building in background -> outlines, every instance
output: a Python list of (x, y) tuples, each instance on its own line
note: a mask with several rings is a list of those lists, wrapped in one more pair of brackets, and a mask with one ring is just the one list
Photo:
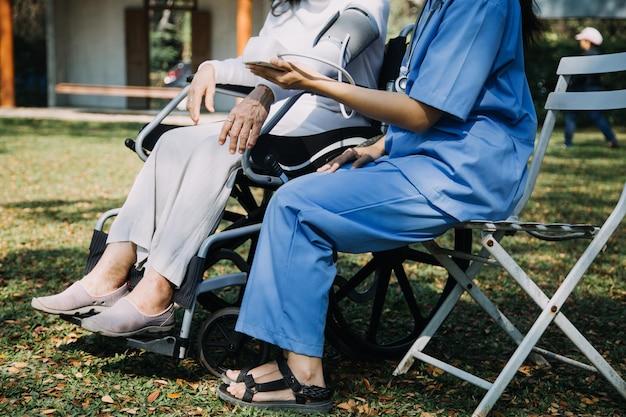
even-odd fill
[(151, 59), (156, 56), (150, 53), (151, 37), (151, 16), (168, 12), (187, 12), (190, 17), (190, 50), (186, 52), (193, 70), (203, 61), (210, 58), (219, 59), (236, 56), (238, 52), (237, 39), (246, 38), (260, 28), (269, 9), (269, 1), (230, 0), (47, 0), (46, 20), (48, 97), (48, 105), (56, 106), (124, 108), (128, 105), (137, 108), (146, 107), (145, 100), (120, 97), (108, 97), (81, 95), (58, 95), (54, 87), (60, 83), (71, 83), (89, 85), (149, 86), (154, 84), (151, 80)]
[[(135, 86), (150, 87), (155, 85), (155, 61), (162, 60), (165, 50), (154, 52), (156, 42), (176, 44), (177, 40), (158, 32), (174, 22), (181, 23), (186, 41), (180, 43), (180, 60), (193, 69), (203, 60), (211, 58), (219, 59), (236, 56), (249, 36), (259, 30), (270, 7), (270, 1), (260, 0), (0, 0), (0, 106), (14, 106), (17, 85), (18, 105), (36, 105), (113, 108), (146, 108), (149, 104), (147, 99), (101, 94), (61, 94), (57, 92), (59, 84), (71, 83), (85, 90), (99, 86)], [(37, 39), (25, 48), (37, 50), (37, 69), (32, 58), (18, 54), (22, 49), (24, 30), (26, 20), (31, 27), (45, 28), (39, 36), (40, 49), (35, 47)], [(32, 103), (30, 90), (27, 97), (22, 94), (26, 84), (33, 84), (32, 79), (44, 84), (39, 102)], [(230, 100), (223, 100), (216, 105), (224, 109), (230, 104)], [(14, 52), (14, 44), (21, 49)]]
[[(220, 59), (235, 56), (240, 52), (248, 37), (259, 30), (270, 8), (271, 0), (0, 0), (0, 106), (13, 106), (17, 97), (17, 106), (41, 105), (120, 109), (150, 107), (151, 103), (146, 97), (130, 98), (124, 95), (129, 86), (145, 87), (145, 91), (166, 95), (173, 92), (156, 87), (166, 64), (180, 63), (194, 70), (200, 62), (208, 58)], [(613, 22), (626, 18), (626, 0), (537, 0), (543, 18), (553, 21), (570, 18), (598, 18)], [(413, 22), (424, 0), (391, 0), (392, 11), (389, 28), (392, 36), (407, 23)], [(114, 95), (93, 93), (100, 87), (118, 87)], [(223, 110), (232, 105), (232, 100), (218, 97), (217, 108)], [(178, 39), (169, 32), (173, 25), (182, 35)], [(169, 47), (156, 51), (158, 43)]]

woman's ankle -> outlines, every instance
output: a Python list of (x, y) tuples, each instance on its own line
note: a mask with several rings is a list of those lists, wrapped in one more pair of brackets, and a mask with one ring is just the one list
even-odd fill
[(324, 387), (326, 386), (324, 378), (322, 362), (320, 358), (310, 357), (289, 352), (287, 362), (296, 379), (303, 385), (314, 385)]
[(93, 270), (81, 279), (81, 282), (89, 294), (93, 296), (100, 296), (116, 290), (126, 284), (127, 279), (126, 275), (122, 277), (118, 276), (105, 275), (97, 271)]
[(142, 313), (150, 315), (160, 313), (171, 305), (173, 296), (173, 286), (167, 279), (151, 268), (148, 268), (142, 279), (127, 297), (137, 306)]
[(107, 245), (104, 252), (97, 263), (91, 271), (83, 277), (81, 281), (89, 292), (95, 292), (91, 295), (99, 295), (118, 289), (126, 283), (129, 272), (135, 262), (136, 256), (136, 247), (130, 242), (119, 242)]

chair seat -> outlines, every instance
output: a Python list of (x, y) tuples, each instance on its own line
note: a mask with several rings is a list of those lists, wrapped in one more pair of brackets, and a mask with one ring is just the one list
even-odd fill
[(600, 227), (589, 224), (544, 223), (507, 220), (501, 221), (494, 221), (476, 220), (463, 223), (458, 227), (466, 229), (478, 229), (487, 232), (503, 231), (508, 232), (526, 232), (536, 237), (555, 238), (592, 238), (598, 231)]

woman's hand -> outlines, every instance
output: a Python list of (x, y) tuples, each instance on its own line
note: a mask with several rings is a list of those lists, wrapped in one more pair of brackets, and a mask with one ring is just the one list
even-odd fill
[(345, 164), (354, 161), (351, 168), (359, 168), (385, 155), (384, 136), (380, 136), (372, 145), (360, 147), (356, 147), (348, 149), (328, 163), (317, 170), (319, 172), (326, 172), (333, 173)]
[(247, 65), (248, 69), (254, 74), (270, 81), (284, 89), (290, 89), (315, 91), (315, 82), (323, 80), (326, 81), (333, 81), (333, 80), (317, 72), (284, 60), (279, 58), (273, 58), (270, 62), (275, 68), (251, 64)]
[(233, 155), (237, 150), (242, 154), (246, 148), (252, 148), (256, 142), (260, 133), (262, 127), (268, 115), (270, 106), (274, 101), (274, 97), (272, 91), (267, 87), (263, 85), (259, 85), (245, 98), (232, 109), (227, 119), (224, 123), (218, 139), (220, 145), (223, 145), (228, 137), (230, 137), (229, 152)]
[(215, 71), (212, 65), (208, 64), (204, 64), (194, 76), (187, 97), (187, 109), (193, 122), (196, 124), (199, 122), (200, 114), (200, 108), (203, 96), (204, 98), (204, 105), (209, 112), (214, 112), (214, 99), (216, 83), (215, 76)]

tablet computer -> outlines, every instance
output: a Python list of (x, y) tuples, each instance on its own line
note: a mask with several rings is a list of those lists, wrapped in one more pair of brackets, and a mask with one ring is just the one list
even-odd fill
[(285, 72), (285, 69), (278, 67), (273, 64), (269, 62), (261, 61), (247, 61), (243, 64), (250, 65), (255, 65), (264, 67), (272, 69), (278, 71)]

